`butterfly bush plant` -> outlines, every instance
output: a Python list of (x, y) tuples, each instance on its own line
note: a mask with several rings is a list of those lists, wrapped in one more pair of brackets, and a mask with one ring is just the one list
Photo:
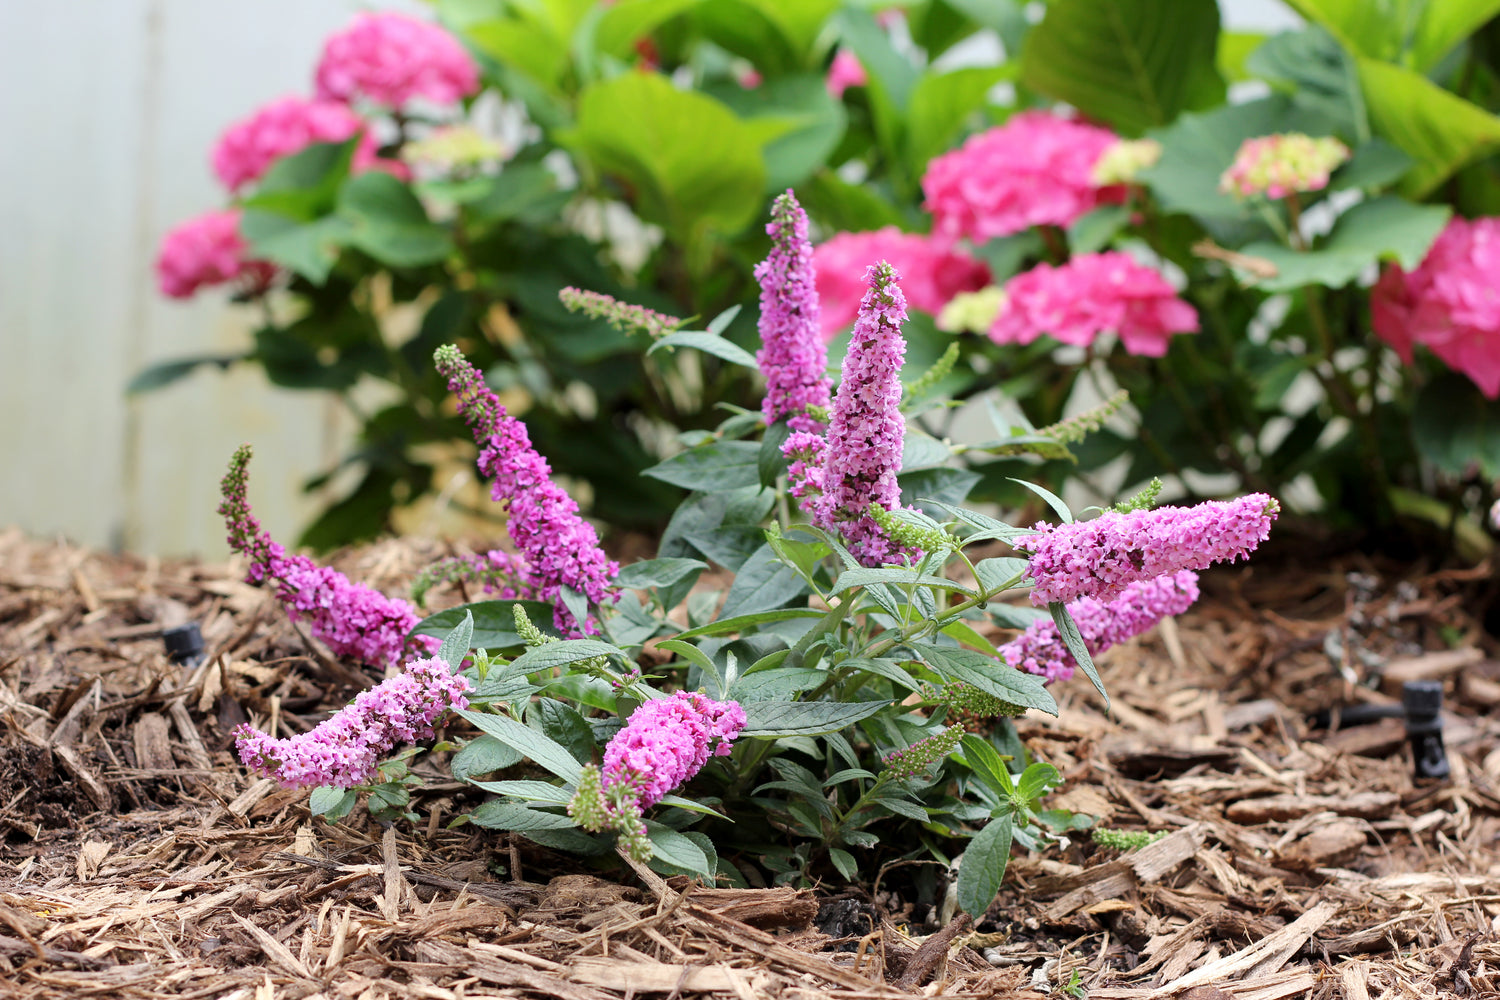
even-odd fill
[[(652, 472), (693, 490), (674, 514), (655, 558), (622, 566), (609, 557), (519, 420), (456, 346), (439, 346), (430, 361), (479, 448), (478, 468), (506, 519), (508, 542), (483, 555), (445, 560), (422, 574), (421, 591), (434, 594), (460, 581), (485, 589), (491, 599), (450, 607), (420, 621), (413, 608), (278, 546), (256, 522), (247, 503), (247, 449), (236, 454), (223, 489), (231, 543), (295, 620), (338, 657), (386, 669), (387, 678), (310, 731), (282, 737), (247, 724), (234, 734), (242, 763), (289, 786), (314, 786), (314, 810), (338, 818), (366, 791), (378, 816), (411, 812), (410, 745), (447, 731), (438, 749), (452, 774), (490, 797), (460, 819), (586, 857), (617, 850), (660, 871), (713, 880), (857, 879), (900, 857), (949, 862), (959, 853), (958, 902), (977, 918), (996, 896), (1013, 843), (1036, 849), (1092, 821), (1044, 805), (1062, 778), (1050, 764), (1030, 760), (1010, 721), (1028, 711), (1057, 712), (1052, 688), (1081, 674), (1107, 701), (1092, 657), (1187, 609), (1198, 596), (1198, 570), (1246, 557), (1268, 535), (1281, 507), (1265, 493), (1183, 507), (1155, 506), (1156, 488), (1080, 520), (1049, 491), (1032, 486), (1053, 516), (1016, 526), (966, 504), (971, 477), (952, 467), (949, 447), (913, 431), (903, 405), (926, 395), (935, 377), (901, 383), (907, 303), (898, 266), (872, 259), (839, 378), (829, 378), (806, 216), (792, 191), (775, 199), (767, 229), (772, 248), (759, 266), (761, 348), (744, 362), (764, 376), (763, 407), (730, 413), (709, 435), (683, 434), (684, 450)], [(649, 320), (639, 307), (591, 296), (591, 306), (629, 323)]]

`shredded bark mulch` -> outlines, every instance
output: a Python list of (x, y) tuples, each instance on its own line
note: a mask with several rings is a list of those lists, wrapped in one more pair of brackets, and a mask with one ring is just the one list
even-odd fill
[[(321, 655), (233, 565), (143, 561), (0, 532), (0, 997), (443, 998), (502, 996), (599, 1000), (659, 996), (878, 998), (908, 996), (1266, 999), (1496, 996), (1500, 894), (1500, 661), (1471, 609), (1490, 569), (1430, 572), (1363, 559), (1265, 561), (1204, 576), (1206, 597), (1193, 612), (1100, 659), (1112, 710), (1080, 679), (1058, 687), (1061, 717), (1023, 719), (1018, 730), (1035, 757), (1057, 764), (1068, 784), (1050, 800), (1118, 828), (1166, 832), (1153, 844), (1124, 854), (1084, 839), (1013, 861), (1002, 895), (978, 923), (954, 912), (944, 871), (921, 883), (912, 864), (885, 869), (873, 886), (715, 889), (617, 864), (614, 876), (503, 833), (446, 825), (481, 799), (428, 762), (416, 823), (376, 824), (360, 810), (336, 825), (309, 816), (306, 795), (248, 776), (230, 755), (227, 733), (246, 718), (300, 731), (373, 680)], [(1344, 726), (1315, 714), (1336, 706), (1397, 703), (1405, 680), (1441, 680), (1449, 777), (1417, 781), (1402, 719)], [(441, 547), (407, 539), (344, 554), (338, 565), (352, 576), (394, 592)], [(208, 649), (200, 666), (168, 662), (162, 630), (199, 621)]]

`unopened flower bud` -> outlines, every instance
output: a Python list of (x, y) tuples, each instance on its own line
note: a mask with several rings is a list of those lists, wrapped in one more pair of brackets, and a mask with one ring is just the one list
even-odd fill
[(939, 733), (916, 742), (883, 758), (885, 773), (898, 780), (914, 777), (936, 762), (940, 762), (956, 750), (965, 734), (964, 728), (960, 726), (951, 726)]

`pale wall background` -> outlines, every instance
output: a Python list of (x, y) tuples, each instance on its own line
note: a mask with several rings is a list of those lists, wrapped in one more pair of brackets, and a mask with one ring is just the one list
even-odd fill
[[(419, 5), (341, 0), (71, 0), (51, 5), (0, 0), (0, 182), (0, 526), (15, 525), (36, 536), (61, 535), (83, 544), (165, 555), (224, 555), (223, 526), (215, 514), (217, 484), (232, 450), (246, 440), (257, 447), (251, 499), (271, 533), (289, 540), (317, 507), (299, 492), (302, 480), (336, 458), (350, 428), (312, 394), (273, 390), (256, 370), (202, 370), (169, 388), (127, 402), (122, 387), (144, 364), (184, 355), (236, 350), (247, 342), (252, 317), (213, 293), (180, 304), (156, 293), (152, 265), (160, 237), (176, 222), (222, 203), (223, 194), (208, 168), (207, 152), (226, 124), (282, 93), (307, 92), (321, 40), (360, 8)], [(1223, 0), (1227, 27), (1271, 31), (1297, 22), (1279, 0)]]

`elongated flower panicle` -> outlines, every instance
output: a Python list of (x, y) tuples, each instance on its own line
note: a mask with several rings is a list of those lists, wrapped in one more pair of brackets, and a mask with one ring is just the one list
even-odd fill
[(683, 325), (683, 320), (639, 305), (623, 302), (607, 294), (569, 286), (559, 290), (559, 299), (569, 311), (583, 313), (591, 318), (607, 320), (614, 328), (626, 333), (644, 332), (654, 340), (676, 331)]
[(902, 290), (910, 307), (938, 316), (955, 297), (984, 288), (992, 280), (988, 265), (948, 242), (928, 235), (902, 232), (892, 225), (876, 231), (838, 233), (814, 248), (812, 262), (820, 305), (822, 337), (829, 341), (856, 320), (866, 288), (865, 274), (870, 261), (885, 260), (900, 274)]
[(1103, 333), (1114, 331), (1129, 354), (1152, 357), (1164, 357), (1172, 334), (1196, 332), (1200, 324), (1195, 309), (1180, 298), (1164, 276), (1120, 251), (1076, 255), (1064, 265), (1041, 264), (1011, 279), (1005, 286), (1005, 301), (988, 333), (996, 343), (1027, 344), (1046, 334), (1065, 344), (1088, 347)]
[(1317, 191), (1327, 186), (1331, 172), (1348, 159), (1351, 151), (1341, 141), (1330, 137), (1314, 138), (1302, 133), (1285, 133), (1247, 139), (1241, 145), (1233, 162), (1220, 178), (1220, 189), (1240, 197), (1263, 195), (1271, 199), (1279, 199), (1295, 192)]
[(436, 561), (421, 571), (411, 585), (412, 600), (419, 606), (423, 606), (425, 596), (432, 587), (442, 583), (475, 583), (481, 585), (484, 593), (493, 594), (500, 600), (531, 600), (536, 598), (526, 580), (525, 563), (517, 557), (498, 548), (485, 553), (445, 557)]
[[(1013, 718), (1023, 715), (1027, 711), (1024, 707), (1004, 700), (966, 682), (958, 681), (944, 684), (935, 694), (935, 699), (945, 705), (961, 719), (978, 721), (1002, 717)], [(973, 731), (978, 728), (965, 725), (966, 729)]]
[(372, 781), (381, 758), (395, 747), (431, 738), (437, 721), (448, 712), (467, 709), (468, 681), (438, 658), (411, 661), (403, 672), (358, 695), (349, 705), (307, 733), (280, 740), (243, 724), (233, 732), (241, 762), (262, 776), (273, 778), (285, 787), (332, 786), (346, 788)]
[(421, 620), (412, 607), (402, 599), (390, 598), (365, 585), (353, 583), (332, 567), (320, 566), (306, 556), (291, 556), (263, 530), (251, 511), (246, 494), (251, 448), (246, 444), (235, 452), (222, 485), (223, 501), (218, 509), (229, 529), (228, 543), (233, 550), (250, 558), (246, 581), (255, 584), (268, 579), (276, 582), (276, 595), (292, 618), (307, 622), (314, 637), (322, 641), (336, 656), (383, 667), (398, 663), (409, 644), (429, 653), (441, 644), (432, 636), (407, 636)]
[(347, 102), (359, 97), (398, 110), (416, 98), (440, 105), (451, 105), (479, 90), (478, 68), (462, 45), (441, 26), (396, 12), (358, 14), (350, 27), (327, 38), (315, 75), (319, 98)]
[(828, 408), (831, 392), (828, 376), (826, 348), (819, 331), (820, 307), (806, 214), (790, 189), (775, 199), (767, 232), (773, 240), (769, 256), (756, 266), (754, 274), (761, 287), (759, 329), (762, 345), (755, 358), (768, 383), (761, 412), (768, 425), (785, 418), (792, 431), (821, 431), (822, 423), (808, 414), (808, 407)]
[(964, 726), (951, 726), (944, 730), (883, 757), (884, 773), (897, 780), (912, 778), (922, 773), (931, 765), (944, 759), (957, 749), (965, 733)]
[(231, 125), (222, 135), (210, 155), (214, 172), (230, 191), (236, 192), (262, 177), (276, 160), (300, 151), (313, 143), (340, 142), (361, 134), (352, 163), (353, 172), (374, 168), (382, 169), (404, 177), (406, 167), (398, 162), (378, 159), (377, 142), (364, 120), (342, 103), (289, 96), (271, 102), (244, 119)]
[(446, 346), (435, 352), (435, 364), (458, 399), (458, 409), (470, 426), (481, 449), (477, 465), (483, 474), (494, 480), (491, 495), (496, 502), (508, 503), (507, 529), (525, 564), (526, 582), (538, 598), (554, 605), (554, 625), (566, 635), (597, 634), (598, 626), (592, 619), (579, 623), (561, 600), (561, 588), (568, 587), (597, 605), (615, 600), (619, 592), (611, 582), (619, 571), (619, 563), (608, 558), (601, 548), (595, 528), (578, 515), (578, 505), (562, 488), (551, 481), (549, 464), (532, 446), (525, 425), (509, 415), (481, 375), (454, 347)]
[[(1154, 579), (1137, 581), (1126, 586), (1120, 595), (1106, 602), (1083, 596), (1069, 604), (1068, 608), (1091, 655), (1097, 655), (1152, 628), (1163, 618), (1183, 613), (1199, 598), (1196, 572), (1184, 570)], [(1063, 641), (1055, 622), (1050, 619), (1042, 619), (1031, 624), (1021, 635), (1000, 647), (1001, 657), (1011, 666), (1045, 678), (1047, 683), (1067, 680), (1074, 674), (1076, 662)]]
[(679, 691), (670, 697), (647, 701), (635, 709), (624, 728), (614, 735), (605, 749), (602, 771), (606, 785), (628, 785), (636, 790), (641, 809), (648, 808), (695, 776), (712, 756), (729, 756), (734, 740), (748, 722), (743, 708), (734, 701), (718, 702), (700, 693)]
[(921, 557), (918, 551), (893, 541), (865, 511), (871, 501), (890, 511), (901, 505), (897, 477), (903, 454), (905, 422), (899, 408), (902, 391), (900, 375), (906, 345), (899, 328), (906, 318), (905, 302), (894, 267), (882, 261), (867, 270), (868, 286), (843, 367), (843, 377), (834, 399), (821, 471), (821, 494), (807, 501), (814, 524), (842, 535), (851, 554), (867, 567)]
[(1014, 547), (1029, 555), (1029, 573), (1036, 582), (1030, 599), (1040, 607), (1055, 601), (1068, 602), (1084, 596), (1107, 602), (1123, 594), (1130, 584), (1245, 557), (1268, 537), (1281, 506), (1270, 495), (1257, 493), (1229, 501), (1208, 501), (1192, 507), (1163, 507), (1120, 514), (1109, 510), (1091, 521), (1057, 525), (1037, 524), (1035, 534), (1017, 538)]
[(241, 280), (251, 289), (264, 290), (275, 276), (275, 267), (268, 262), (248, 259), (248, 245), (238, 231), (240, 212), (237, 208), (207, 212), (180, 223), (163, 238), (155, 265), (159, 287), (163, 294), (173, 298), (190, 298), (198, 289)]
[(1449, 221), (1420, 264), (1409, 273), (1395, 263), (1387, 267), (1371, 293), (1372, 324), (1376, 334), (1393, 348), (1407, 365), (1413, 362), (1413, 348), (1419, 344), (1428, 348), (1451, 368), (1469, 377), (1489, 399), (1500, 398), (1500, 277), (1500, 216), (1469, 219), (1455, 218)]

